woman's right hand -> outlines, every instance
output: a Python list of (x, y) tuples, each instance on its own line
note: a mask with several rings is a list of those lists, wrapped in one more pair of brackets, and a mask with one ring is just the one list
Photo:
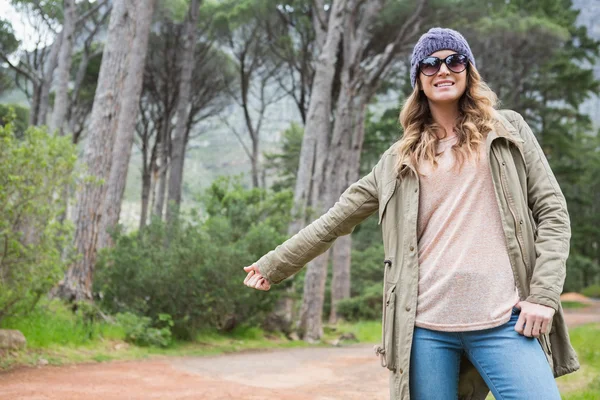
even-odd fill
[(262, 276), (256, 264), (250, 266), (244, 267), (244, 271), (248, 273), (248, 274), (244, 281), (244, 284), (249, 287), (265, 291), (269, 290), (271, 286), (267, 279)]

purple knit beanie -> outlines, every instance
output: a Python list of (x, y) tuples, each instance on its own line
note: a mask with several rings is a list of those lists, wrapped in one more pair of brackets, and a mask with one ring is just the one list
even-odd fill
[(446, 28), (434, 27), (421, 36), (414, 48), (411, 59), (411, 83), (413, 88), (415, 87), (418, 74), (418, 65), (421, 60), (440, 50), (452, 50), (467, 56), (469, 61), (475, 66), (475, 61), (470, 48), (465, 38), (458, 32), (454, 30)]

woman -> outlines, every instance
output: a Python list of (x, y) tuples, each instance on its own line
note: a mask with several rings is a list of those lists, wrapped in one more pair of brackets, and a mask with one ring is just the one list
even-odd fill
[(568, 336), (559, 299), (565, 276), (565, 264), (569, 251), (570, 225), (565, 200), (544, 155), (528, 125), (518, 113), (509, 110), (495, 111), (496, 96), (481, 79), (468, 43), (461, 34), (451, 29), (433, 28), (420, 38), (411, 56), (411, 80), (414, 90), (403, 106), (400, 117), (405, 135), (384, 154), (371, 173), (349, 187), (327, 213), (248, 268), (244, 284), (263, 291), (298, 271), (306, 263), (329, 248), (336, 237), (350, 233), (354, 226), (378, 210), (385, 248), (383, 344), (375, 349), (390, 372), (390, 394), (392, 399), (484, 399), (490, 389), (497, 399), (561, 399), (554, 378), (580, 368)]

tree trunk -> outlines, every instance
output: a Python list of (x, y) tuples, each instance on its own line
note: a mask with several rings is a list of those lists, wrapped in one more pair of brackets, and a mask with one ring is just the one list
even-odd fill
[[(331, 112), (331, 96), (337, 58), (338, 49), (347, 13), (347, 0), (335, 0), (331, 7), (326, 38), (320, 54), (317, 60), (311, 95), (302, 145), (295, 189), (294, 193), (293, 220), (288, 229), (288, 234), (295, 234), (306, 222), (306, 207), (310, 205), (320, 212), (319, 204), (309, 204), (309, 199), (317, 199), (321, 183), (318, 175), (322, 176), (323, 162), (327, 152), (327, 147), (331, 126), (330, 122)], [(304, 283), (304, 291), (302, 308), (298, 324), (299, 330), (304, 339), (310, 342), (319, 340), (322, 335), (322, 311), (329, 253), (329, 251), (307, 264), (307, 270)], [(312, 180), (316, 173), (318, 179)]]
[(179, 87), (179, 94), (177, 106), (177, 113), (176, 124), (173, 138), (171, 160), (171, 167), (169, 173), (167, 216), (167, 222), (171, 222), (173, 218), (178, 212), (181, 202), (184, 160), (187, 142), (185, 137), (186, 127), (188, 120), (191, 105), (190, 98), (192, 77), (194, 62), (194, 55), (196, 47), (197, 26), (199, 14), (199, 7), (202, 0), (191, 0), (187, 17), (184, 28), (185, 30), (182, 48), (181, 67), (181, 75)]
[(162, 219), (166, 194), (169, 163), (170, 127), (170, 116), (168, 113), (163, 120), (161, 137), (162, 144), (160, 150), (160, 163), (158, 173), (158, 181), (156, 185), (156, 189), (154, 196), (154, 210), (153, 214), (160, 219)]
[(338, 319), (337, 306), (340, 300), (346, 299), (350, 297), (351, 279), (350, 280), (351, 270), (351, 260), (352, 238), (351, 234), (337, 239), (333, 247), (331, 294), (331, 305), (329, 319), (329, 324), (336, 324)]
[[(385, 47), (384, 53), (376, 58), (376, 63), (365, 62), (364, 53), (370, 40), (370, 27), (382, 10), (384, 1), (371, 1), (364, 7), (361, 17), (346, 25), (343, 53), (344, 59), (341, 75), (341, 87), (336, 107), (334, 128), (330, 147), (329, 147), (325, 182), (327, 183), (322, 192), (322, 198), (327, 208), (333, 206), (343, 191), (358, 179), (361, 153), (364, 140), (364, 122), (367, 104), (375, 93), (376, 89), (394, 57), (396, 57), (401, 44), (407, 41), (407, 32), (412, 26), (415, 33), (420, 20), (420, 15), (426, 1), (421, 0), (411, 16), (405, 22), (391, 45)], [(333, 266), (330, 321), (335, 323), (337, 319), (337, 304), (339, 300), (349, 297), (350, 289), (351, 240), (350, 236), (337, 239), (333, 251), (334, 255)], [(364, 69), (370, 63), (372, 70)], [(353, 7), (361, 5), (356, 2)]]
[(155, 0), (136, 0), (135, 30), (125, 83), (123, 91), (115, 144), (112, 156), (113, 158), (104, 205), (105, 209), (105, 214), (99, 234), (98, 245), (99, 249), (112, 245), (112, 239), (108, 232), (118, 224), (125, 187), (139, 108), (139, 101), (142, 88), (143, 76), (148, 45), (150, 27), (152, 20)]
[(140, 217), (139, 230), (143, 230), (146, 225), (148, 214), (149, 203), (151, 186), (151, 178), (152, 176), (150, 168), (145, 167), (142, 176), (142, 184), (141, 207), (141, 213)]
[[(344, 78), (338, 102), (336, 113), (336, 120), (330, 154), (332, 158), (328, 162), (328, 167), (326, 172), (329, 191), (327, 202), (328, 207), (333, 206), (343, 191), (358, 179), (360, 160), (364, 138), (364, 117), (366, 110), (367, 99), (371, 97), (363, 92), (363, 96), (354, 92), (348, 82), (344, 86)], [(337, 307), (339, 300), (349, 298), (351, 283), (350, 279), (351, 253), (352, 238), (350, 234), (336, 240), (333, 249), (331, 297), (331, 307), (329, 319), (329, 323), (336, 323), (338, 318)]]
[(41, 85), (41, 92), (39, 102), (39, 107), (36, 113), (36, 125), (45, 125), (47, 121), (47, 117), (49, 105), (49, 95), (53, 80), (53, 75), (58, 65), (59, 53), (61, 48), (64, 29), (57, 34), (50, 50), (47, 62), (47, 66), (44, 72), (43, 79)]
[(83, 154), (88, 173), (94, 177), (94, 181), (83, 184), (77, 195), (76, 212), (75, 244), (79, 257), (69, 268), (58, 288), (58, 296), (68, 300), (91, 300), (94, 269), (97, 255), (97, 239), (103, 216), (103, 204), (107, 188), (103, 181), (108, 181), (112, 160), (112, 155), (117, 127), (124, 76), (128, 65), (127, 61), (131, 46), (135, 9), (135, 5), (127, 0), (114, 0), (112, 11), (90, 120), (89, 129), (90, 134)]
[(253, 140), (252, 147), (251, 169), (253, 188), (260, 188), (259, 177), (259, 166), (258, 168), (259, 160), (259, 149), (258, 132), (257, 132), (256, 140)]
[(298, 327), (298, 333), (302, 339), (311, 343), (316, 342), (323, 336), (322, 320), (325, 287), (329, 254), (329, 250), (310, 262), (307, 267), (303, 295), (303, 300)]
[(36, 82), (32, 82), (32, 94), (30, 106), (29, 121), (29, 126), (34, 126), (38, 125), (38, 120), (37, 118), (40, 105), (40, 96), (41, 88)]
[(76, 7), (75, 0), (64, 0), (64, 20), (62, 32), (62, 43), (58, 58), (57, 81), (57, 87), (50, 129), (52, 131), (58, 130), (60, 136), (64, 135), (64, 125), (67, 113), (67, 109), (69, 102), (68, 92), (72, 60), (72, 51), (75, 33), (76, 13)]

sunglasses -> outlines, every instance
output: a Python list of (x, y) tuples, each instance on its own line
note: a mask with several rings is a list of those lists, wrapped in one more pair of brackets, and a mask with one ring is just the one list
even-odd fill
[(437, 57), (431, 56), (425, 58), (419, 62), (419, 70), (426, 76), (431, 76), (435, 74), (440, 70), (442, 63), (445, 63), (449, 70), (455, 73), (459, 73), (464, 71), (467, 67), (468, 63), (468, 56), (461, 54), (455, 54), (450, 55), (443, 59)]

